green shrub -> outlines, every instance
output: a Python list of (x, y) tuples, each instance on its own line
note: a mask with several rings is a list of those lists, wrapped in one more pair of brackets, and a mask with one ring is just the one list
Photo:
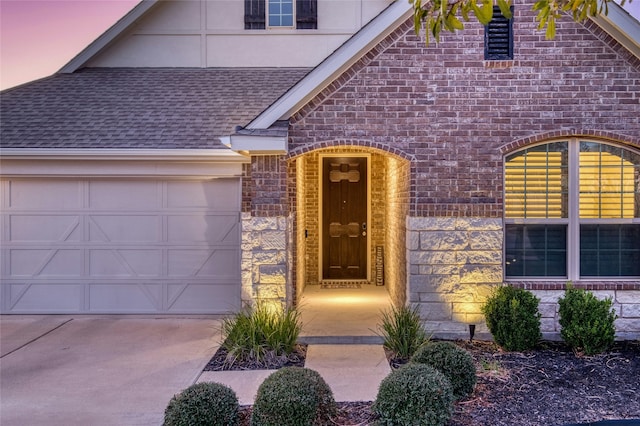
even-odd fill
[(228, 362), (232, 363), (238, 360), (253, 360), (261, 362), (264, 358), (291, 354), (294, 350), (301, 329), (299, 314), (296, 310), (288, 308), (284, 309), (263, 303), (257, 303), (255, 307), (247, 307), (242, 311), (230, 318), (225, 319), (222, 324), (223, 346), (228, 351)]
[(427, 425), (431, 426), (446, 425), (450, 420), (453, 410), (453, 396), (451, 384), (443, 374), (431, 366), (424, 364), (410, 363), (392, 372), (381, 382), (376, 399), (372, 407), (373, 412), (379, 416), (378, 424), (391, 426), (408, 425)]
[(269, 376), (259, 387), (253, 409), (251, 421), (251, 426), (277, 426), (325, 424), (329, 422), (329, 418), (335, 414), (336, 407), (332, 391), (325, 381), (316, 371), (305, 368), (295, 367), (284, 367)]
[(434, 342), (423, 346), (417, 350), (411, 359), (412, 362), (430, 365), (445, 375), (451, 383), (454, 398), (458, 399), (466, 397), (472, 393), (476, 382), (476, 368), (472, 357), (468, 352), (461, 348), (450, 342)]
[(615, 337), (615, 327), (614, 322), (617, 317), (613, 308), (611, 299), (598, 300), (591, 292), (575, 288), (570, 285), (566, 288), (564, 296), (559, 299), (559, 322), (561, 326), (561, 335), (563, 339), (575, 352), (591, 355), (606, 351), (613, 344)]
[(399, 308), (392, 307), (390, 310), (382, 312), (382, 324), (377, 326), (384, 341), (383, 346), (393, 353), (395, 357), (404, 360), (408, 360), (415, 352), (420, 347), (429, 341), (429, 337), (423, 328), (419, 313), (418, 307), (403, 306)]
[(509, 351), (524, 351), (534, 348), (541, 339), (540, 324), (540, 314), (538, 310), (539, 299), (527, 290), (506, 286), (501, 286), (496, 289), (483, 306), (482, 310), (485, 316), (487, 325), (495, 340), (500, 346)]
[(219, 383), (209, 382), (201, 382), (193, 385), (173, 397), (165, 410), (164, 426), (232, 426), (238, 424), (238, 414), (239, 406), (238, 399), (233, 390)]

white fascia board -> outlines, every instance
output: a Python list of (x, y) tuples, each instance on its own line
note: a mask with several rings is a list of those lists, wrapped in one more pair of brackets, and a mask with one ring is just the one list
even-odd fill
[(160, 0), (142, 0), (138, 5), (106, 31), (58, 71), (58, 73), (73, 73), (100, 52), (120, 35), (129, 28)]
[(640, 59), (640, 22), (637, 20), (616, 3), (608, 2), (608, 14), (601, 14), (591, 18), (594, 22), (613, 37), (617, 41), (627, 48), (631, 53)]
[(230, 150), (224, 149), (36, 149), (29, 148), (23, 149), (0, 149), (0, 156), (4, 159), (28, 159), (51, 160), (71, 160), (75, 159), (88, 160), (101, 160), (138, 161), (142, 160), (165, 161), (180, 161), (240, 163), (248, 162), (246, 157)]
[(405, 0), (397, 0), (341, 46), (285, 94), (247, 125), (246, 129), (268, 129), (275, 121), (287, 119), (325, 88), (336, 78), (356, 62), (373, 47), (393, 31), (403, 22), (412, 15), (413, 10), (411, 4)]
[(234, 151), (251, 155), (277, 155), (286, 154), (288, 150), (288, 138), (284, 136), (279, 137), (269, 136), (232, 135), (229, 138), (230, 148)]

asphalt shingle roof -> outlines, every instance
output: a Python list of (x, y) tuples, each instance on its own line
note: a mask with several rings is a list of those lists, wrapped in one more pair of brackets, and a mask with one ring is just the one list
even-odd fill
[(306, 74), (310, 69), (271, 68), (144, 69), (87, 69), (71, 74), (59, 74), (5, 91), (0, 94), (0, 148), (136, 148), (148, 149), (225, 148), (216, 137), (233, 134), (237, 125), (245, 125), (272, 103)]

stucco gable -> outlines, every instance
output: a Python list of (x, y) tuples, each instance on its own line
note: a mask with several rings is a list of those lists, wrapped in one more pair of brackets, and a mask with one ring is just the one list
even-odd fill
[(319, 0), (317, 4), (317, 29), (275, 28), (245, 30), (245, 2), (237, 0), (144, 0), (128, 14), (59, 71), (68, 74), (84, 67), (197, 67), (210, 68), (233, 67), (314, 67), (390, 4), (394, 0)]

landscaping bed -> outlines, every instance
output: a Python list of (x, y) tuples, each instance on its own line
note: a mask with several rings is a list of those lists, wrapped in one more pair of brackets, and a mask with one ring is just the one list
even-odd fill
[[(455, 343), (470, 352), (476, 365), (478, 379), (473, 395), (455, 403), (455, 411), (450, 424), (456, 426), (483, 425), (519, 425), (523, 426), (544, 425), (560, 425), (591, 422), (609, 419), (640, 419), (640, 342), (617, 342), (609, 352), (594, 356), (577, 356), (562, 343), (543, 342), (538, 349), (523, 353), (502, 351), (493, 343), (459, 341)], [(338, 413), (330, 425), (371, 425), (375, 419), (370, 409), (371, 402), (338, 403)], [(242, 407), (241, 425), (249, 425), (251, 407)]]
[(247, 370), (270, 369), (277, 369), (291, 366), (304, 367), (307, 348), (307, 344), (297, 344), (294, 350), (291, 354), (278, 356), (272, 355), (266, 356), (264, 360), (260, 361), (243, 361), (229, 362), (228, 357), (228, 352), (222, 344), (205, 367), (203, 371), (236, 371)]
[(578, 357), (562, 343), (544, 342), (540, 349), (524, 353), (499, 351), (494, 344), (484, 342), (458, 343), (471, 353), (477, 366), (478, 380), (474, 393), (468, 398), (456, 404), (452, 425), (560, 425), (612, 419), (640, 418), (640, 342), (617, 342), (609, 352), (591, 357)]

